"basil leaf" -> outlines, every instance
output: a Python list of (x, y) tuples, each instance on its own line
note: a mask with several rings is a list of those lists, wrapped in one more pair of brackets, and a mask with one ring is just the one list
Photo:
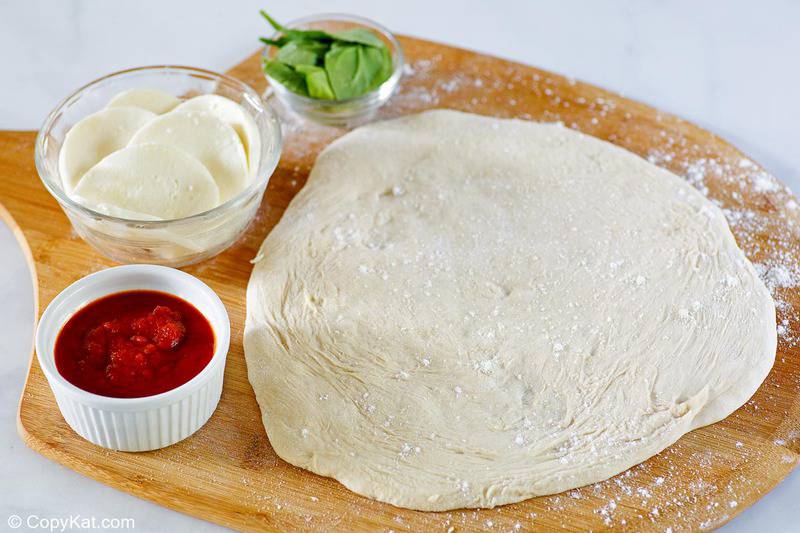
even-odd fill
[(378, 49), (358, 44), (334, 43), (331, 49), (325, 56), (325, 66), (333, 91), (338, 99), (345, 99), (362, 95), (369, 91), (380, 72), (382, 64), (381, 53)]
[(292, 41), (281, 47), (275, 57), (276, 60), (292, 66), (303, 65), (314, 65), (320, 62), (329, 48), (328, 44), (315, 41)]
[(315, 66), (302, 64), (296, 66), (296, 71), (301, 74), (305, 75), (306, 83), (308, 90), (309, 96), (313, 98), (328, 100), (333, 100), (336, 98), (327, 76), (326, 72), (323, 68)]
[(361, 44), (378, 48), (385, 48), (386, 46), (384, 42), (373, 32), (366, 28), (354, 28), (332, 34), (333, 37), (338, 40), (347, 42)]
[(374, 80), (371, 89), (375, 89), (392, 76), (393, 70), (392, 58), (391, 53), (388, 48), (385, 47), (380, 49), (381, 55), (381, 65), (378, 74)]
[(366, 46), (362, 46), (365, 59), (370, 65), (372, 76), (367, 90), (372, 90), (381, 84), (386, 78), (384, 75), (386, 71), (384, 49)]
[(334, 39), (332, 35), (326, 32), (319, 30), (302, 30), (287, 28), (276, 21), (263, 10), (259, 12), (275, 30), (281, 32), (286, 37), (291, 40), (325, 40), (329, 41)]
[(297, 72), (290, 66), (275, 60), (268, 60), (264, 62), (264, 71), (272, 78), (283, 85), (292, 92), (305, 96), (310, 96), (307, 87), (305, 77), (301, 74)]
[(284, 31), (284, 27), (279, 23), (275, 20), (263, 10), (258, 11), (276, 31)]
[(273, 39), (264, 38), (264, 37), (259, 38), (260, 41), (268, 46), (281, 47), (290, 41), (284, 35), (277, 40)]
[(362, 44), (379, 48), (385, 47), (385, 43), (372, 31), (366, 28), (359, 27), (334, 33), (330, 33), (320, 30), (302, 30), (289, 28), (280, 24), (263, 10), (260, 10), (261, 14), (275, 30), (283, 34), (282, 38), (287, 38), (290, 40), (312, 40), (337, 41)]

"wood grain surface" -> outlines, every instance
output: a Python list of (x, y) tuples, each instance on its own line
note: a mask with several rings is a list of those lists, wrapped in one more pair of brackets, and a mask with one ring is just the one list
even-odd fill
[[(231, 318), (232, 340), (220, 406), (207, 424), (191, 438), (163, 450), (138, 454), (107, 451), (80, 439), (64, 422), (41, 370), (34, 358), (20, 404), (18, 428), (27, 445), (49, 458), (110, 486), (189, 514), (242, 530), (343, 530), (419, 531), (593, 529), (615, 528), (634, 531), (697, 530), (718, 527), (766, 493), (798, 464), (800, 445), (800, 364), (798, 360), (800, 287), (797, 203), (786, 188), (731, 145), (690, 123), (600, 89), (527, 66), (416, 39), (401, 38), (409, 63), (399, 94), (380, 112), (384, 118), (441, 106), (489, 115), (559, 122), (627, 148), (683, 176), (724, 208), (738, 242), (763, 274), (778, 303), (779, 348), (776, 365), (753, 399), (724, 421), (692, 432), (656, 457), (605, 482), (564, 493), (489, 510), (425, 513), (400, 509), (355, 495), (333, 480), (295, 468), (277, 458), (269, 444), (246, 373), (242, 347), (246, 284), (251, 270), (250, 259), (305, 180), (319, 150), (344, 131), (289, 120), (282, 161), (271, 180), (257, 219), (238, 243), (214, 259), (185, 269), (208, 283), (222, 298)], [(87, 274), (112, 265), (73, 233), (68, 221), (38, 180), (33, 159), (35, 132), (0, 132), (0, 200), (18, 223), (29, 246), (38, 281), (39, 311), (70, 283)], [(230, 72), (261, 91), (265, 87), (257, 53)]]

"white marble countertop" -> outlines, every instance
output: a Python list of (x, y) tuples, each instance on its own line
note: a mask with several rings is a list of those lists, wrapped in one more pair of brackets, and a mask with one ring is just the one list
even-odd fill
[[(24, 2), (0, 1), (0, 50), (4, 51), (0, 88), (0, 129), (37, 129), (48, 111), (69, 91), (105, 73), (129, 67), (160, 63), (185, 64), (224, 71), (257, 48), (256, 38), (267, 31), (256, 11), (264, 6), (281, 21), (320, 11), (357, 13), (380, 21), (395, 31), (480, 50), (586, 80), (679, 115), (728, 139), (794, 189), (800, 188), (800, 150), (798, 144), (800, 69), (796, 68), (800, 50), (800, 4), (795, 0), (734, 1), (730, 0), (647, 0), (530, 2), (507, 0), (477, 4), (458, 1), (405, 0), (398, 2), (315, 0), (221, 1), (123, 0), (113, 2), (28, 0)], [(171, 511), (104, 486), (45, 459), (26, 448), (16, 432), (16, 408), (28, 365), (33, 321), (32, 290), (24, 260), (8, 229), (0, 224), (0, 395), (0, 530), (10, 515), (67, 518), (75, 514), (85, 517), (132, 517), (140, 531), (219, 530), (217, 526)], [(800, 487), (800, 472), (795, 472), (772, 492), (725, 527), (729, 531), (748, 531), (756, 528), (783, 531), (800, 531), (796, 516)]]

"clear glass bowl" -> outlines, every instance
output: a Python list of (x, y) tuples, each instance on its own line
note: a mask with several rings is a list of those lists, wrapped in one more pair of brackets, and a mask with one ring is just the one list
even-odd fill
[[(342, 31), (354, 28), (366, 28), (373, 31), (388, 47), (392, 55), (393, 69), (391, 76), (375, 90), (358, 97), (340, 100), (324, 100), (307, 97), (292, 92), (265, 73), (266, 78), (270, 85), (266, 96), (276, 98), (282, 107), (294, 112), (301, 116), (329, 126), (342, 127), (351, 127), (368, 121), (382, 105), (386, 103), (395, 91), (403, 72), (404, 62), (402, 47), (393, 34), (386, 28), (368, 19), (356, 16), (341, 14), (319, 14), (298, 19), (286, 24), (285, 27), (301, 29), (316, 29), (332, 32)], [(276, 54), (278, 49), (272, 46), (267, 46), (264, 53), (264, 59), (271, 59)], [(275, 32), (271, 38), (276, 40), (281, 32)]]
[[(256, 214), (268, 182), (280, 158), (282, 143), (280, 122), (271, 107), (249, 86), (231, 77), (200, 69), (176, 66), (149, 66), (113, 73), (90, 83), (66, 98), (50, 113), (38, 135), (35, 147), (36, 167), (43, 184), (58, 202), (79, 235), (102, 254), (120, 263), (147, 263), (171, 266), (184, 266), (210, 258), (232, 245), (242, 234)], [(181, 219), (152, 221), (127, 220), (104, 214), (76, 202), (64, 192), (58, 166), (59, 152), (67, 131), (82, 118), (103, 108), (115, 94), (131, 88), (149, 88), (163, 90), (181, 99), (212, 93), (226, 97), (238, 103), (252, 116), (259, 130), (262, 148), (257, 173), (247, 189), (213, 209)]]

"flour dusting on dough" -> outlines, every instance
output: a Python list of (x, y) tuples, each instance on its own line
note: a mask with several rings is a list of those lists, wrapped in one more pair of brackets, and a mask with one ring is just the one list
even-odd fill
[[(722, 212), (677, 178), (625, 152), (562, 127), (436, 112), (362, 128), (333, 144), (320, 156), (310, 180), (267, 240), (248, 289), (248, 316), (245, 339), (248, 369), (274, 449), (289, 462), (338, 479), (354, 491), (398, 505), (427, 510), (493, 506), (576, 487), (611, 476), (659, 452), (689, 430), (722, 419), (748, 399), (771, 367), (775, 351), (774, 306), (756, 272), (733, 242)], [(432, 354), (432, 364), (420, 373), (417, 357), (422, 350)], [(331, 398), (325, 405), (307, 401), (323, 393)], [(298, 439), (300, 425), (311, 429), (307, 437)], [(648, 500), (651, 491), (640, 487), (636, 493)]]

